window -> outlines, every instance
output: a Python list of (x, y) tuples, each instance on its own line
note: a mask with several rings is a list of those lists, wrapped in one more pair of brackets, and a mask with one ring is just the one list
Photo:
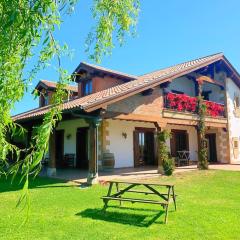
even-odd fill
[(234, 102), (235, 108), (239, 108), (240, 106), (239, 100), (239, 96), (235, 95)]
[(82, 91), (83, 95), (84, 96), (88, 95), (92, 93), (92, 80), (88, 80), (88, 81), (83, 82), (83, 87)]
[(40, 107), (43, 107), (49, 104), (49, 97), (47, 93), (43, 94), (40, 96)]
[(233, 149), (233, 154), (235, 159), (238, 159), (239, 155), (239, 142), (237, 137), (233, 137), (232, 139)]
[(49, 104), (49, 96), (48, 95), (44, 95), (44, 99), (45, 101), (44, 102), (44, 106), (45, 106)]
[(236, 140), (234, 140), (234, 148), (238, 148), (238, 141)]
[(233, 100), (234, 106), (234, 113), (235, 117), (240, 118), (240, 98), (238, 93), (235, 93), (234, 96), (234, 102)]
[(188, 132), (185, 130), (172, 129), (171, 132), (172, 135), (170, 141), (171, 155), (174, 157), (178, 157), (178, 151), (188, 151), (189, 149), (189, 141)]

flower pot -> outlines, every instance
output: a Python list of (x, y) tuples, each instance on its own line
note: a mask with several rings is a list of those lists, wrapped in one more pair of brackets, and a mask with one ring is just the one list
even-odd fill
[(112, 153), (104, 152), (102, 155), (102, 170), (105, 171), (113, 171), (115, 165), (115, 161), (114, 154)]

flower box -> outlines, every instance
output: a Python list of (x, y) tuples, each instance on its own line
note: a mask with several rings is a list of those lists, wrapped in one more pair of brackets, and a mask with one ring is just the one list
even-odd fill
[[(188, 112), (197, 113), (197, 103), (198, 105), (197, 97), (191, 97), (185, 94), (181, 94), (169, 93), (165, 96), (165, 107), (170, 109), (182, 112)], [(209, 101), (204, 101), (205, 105), (206, 103), (207, 110), (206, 114), (209, 116), (213, 117), (224, 116), (224, 105)]]

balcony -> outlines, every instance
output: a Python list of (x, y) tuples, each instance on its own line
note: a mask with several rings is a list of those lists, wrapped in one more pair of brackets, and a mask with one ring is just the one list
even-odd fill
[[(197, 97), (191, 97), (187, 95), (183, 94), (167, 93), (164, 97), (164, 108), (167, 109), (177, 112), (180, 112), (188, 114), (197, 114)], [(206, 111), (207, 117), (216, 118), (224, 118), (225, 116), (225, 108), (223, 104), (218, 103), (204, 100), (204, 102), (206, 105), (207, 110)]]

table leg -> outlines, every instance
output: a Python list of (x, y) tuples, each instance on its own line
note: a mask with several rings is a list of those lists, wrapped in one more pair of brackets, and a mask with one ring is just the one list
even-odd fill
[(176, 198), (174, 188), (174, 186), (172, 186), (172, 195), (175, 208), (175, 212), (177, 209), (176, 202)]
[[(119, 191), (119, 183), (116, 183), (116, 187), (118, 193)], [(120, 207), (122, 205), (122, 201), (120, 199)], [(121, 195), (118, 196), (121, 198)]]
[(168, 199), (167, 204), (165, 210), (165, 225), (167, 223), (168, 215), (168, 211), (169, 201), (170, 197), (171, 187), (168, 187)]
[[(107, 195), (108, 196), (112, 195), (111, 194), (113, 184), (111, 181), (109, 187)], [(107, 210), (106, 209), (108, 206), (108, 201), (110, 200), (106, 199), (103, 199), (104, 205), (103, 210)]]

